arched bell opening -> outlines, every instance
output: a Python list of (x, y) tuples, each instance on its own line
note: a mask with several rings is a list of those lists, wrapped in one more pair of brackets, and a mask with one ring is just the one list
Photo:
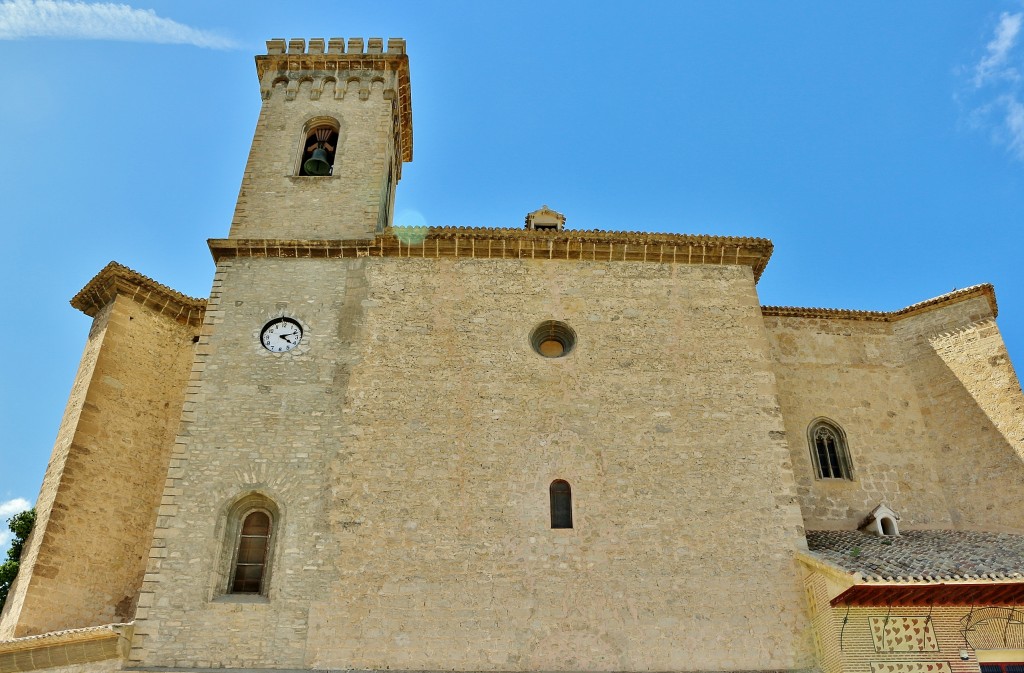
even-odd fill
[(302, 154), (299, 166), (299, 175), (323, 177), (333, 175), (339, 136), (337, 128), (327, 124), (319, 124), (307, 130), (304, 141)]

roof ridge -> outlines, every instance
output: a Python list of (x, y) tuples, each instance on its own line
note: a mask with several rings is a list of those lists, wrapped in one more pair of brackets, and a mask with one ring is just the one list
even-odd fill
[(828, 318), (893, 322), (939, 306), (954, 304), (975, 297), (985, 297), (988, 301), (994, 317), (998, 315), (998, 308), (993, 284), (983, 283), (959, 289), (891, 311), (881, 311), (850, 309), (761, 305), (762, 315), (784, 317)]

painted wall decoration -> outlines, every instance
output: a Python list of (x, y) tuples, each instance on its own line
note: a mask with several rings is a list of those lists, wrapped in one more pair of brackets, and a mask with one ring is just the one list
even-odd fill
[(871, 673), (952, 673), (950, 665), (946, 662), (871, 662)]
[(876, 652), (912, 652), (939, 651), (931, 620), (927, 617), (884, 617), (880, 616), (869, 618), (872, 637)]

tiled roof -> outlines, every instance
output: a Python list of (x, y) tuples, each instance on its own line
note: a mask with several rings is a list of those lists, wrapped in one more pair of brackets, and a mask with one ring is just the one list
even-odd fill
[(807, 531), (808, 550), (815, 556), (852, 573), (860, 573), (864, 581), (947, 582), (953, 580), (1024, 580), (1024, 535), (942, 530), (902, 531), (900, 537), (883, 537), (858, 531)]
[(169, 315), (179, 322), (197, 325), (202, 323), (206, 305), (206, 299), (192, 298), (116, 262), (111, 261), (71, 299), (71, 305), (93, 318), (104, 307), (118, 295), (123, 295), (162, 314)]
[(133, 621), (128, 623), (116, 623), (78, 628), (68, 629), (21, 637), (8, 640), (0, 640), (0, 645), (10, 645), (57, 640), (87, 634), (98, 633), (96, 634), (118, 633), (125, 627), (134, 625)]
[(762, 306), (762, 315), (769, 316), (823, 319), (835, 319), (892, 322), (917, 314), (935, 307), (948, 305), (976, 297), (984, 297), (988, 302), (994, 317), (998, 315), (998, 309), (994, 288), (991, 284), (986, 283), (952, 291), (934, 298), (919, 302), (895, 311), (875, 311), (844, 309), (776, 306)]

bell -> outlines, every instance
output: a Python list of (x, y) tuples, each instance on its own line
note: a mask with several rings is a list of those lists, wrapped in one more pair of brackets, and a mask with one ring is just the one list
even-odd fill
[(303, 169), (307, 175), (316, 176), (325, 176), (330, 175), (332, 166), (327, 159), (327, 152), (322, 148), (317, 147), (313, 152), (310, 158), (304, 162)]

